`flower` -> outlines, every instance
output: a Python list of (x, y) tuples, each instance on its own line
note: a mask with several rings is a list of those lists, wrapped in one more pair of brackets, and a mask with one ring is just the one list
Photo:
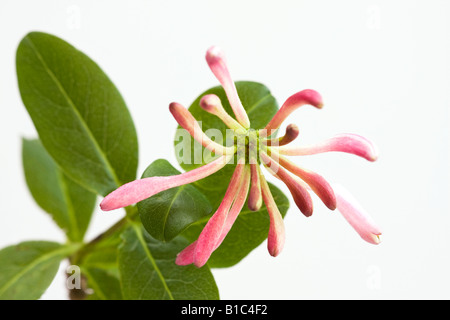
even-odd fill
[(260, 169), (260, 163), (274, 176), (286, 184), (299, 210), (308, 218), (313, 212), (313, 203), (310, 192), (314, 192), (330, 210), (338, 209), (349, 223), (364, 240), (373, 244), (379, 244), (381, 232), (371, 218), (343, 187), (329, 184), (321, 175), (298, 166), (285, 157), (311, 155), (326, 152), (343, 152), (353, 154), (370, 161), (377, 160), (377, 150), (373, 143), (361, 136), (354, 134), (340, 134), (314, 145), (306, 146), (294, 146), (288, 145), (298, 137), (299, 129), (295, 124), (287, 125), (285, 134), (279, 138), (273, 138), (274, 134), (289, 115), (298, 108), (304, 105), (311, 105), (319, 109), (323, 107), (322, 96), (315, 91), (308, 89), (298, 92), (288, 98), (264, 129), (257, 130), (251, 129), (251, 123), (239, 97), (221, 50), (214, 46), (207, 51), (206, 60), (211, 70), (223, 87), (233, 111), (235, 119), (224, 110), (220, 98), (212, 94), (203, 96), (200, 102), (201, 108), (221, 119), (237, 136), (236, 143), (232, 146), (225, 146), (213, 141), (206, 135), (190, 112), (180, 104), (175, 102), (170, 104), (169, 109), (179, 125), (206, 148), (218, 156), (215, 160), (193, 170), (174, 176), (152, 177), (140, 179), (127, 183), (105, 197), (99, 206), (106, 211), (131, 205), (150, 197), (162, 191), (202, 179), (218, 171), (236, 157), (236, 166), (221, 204), (209, 220), (200, 234), (198, 239), (177, 255), (176, 263), (180, 265), (194, 264), (199, 268), (206, 263), (211, 255), (220, 245), (233, 225), (248, 197), (248, 207), (254, 211), (259, 210), (264, 202), (270, 218), (270, 225), (268, 235), (268, 252), (275, 257), (282, 251), (285, 239), (284, 222), (275, 202), (265, 178)]

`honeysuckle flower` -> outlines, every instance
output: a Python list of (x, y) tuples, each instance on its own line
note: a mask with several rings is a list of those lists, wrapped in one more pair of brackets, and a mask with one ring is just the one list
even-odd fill
[(169, 109), (177, 122), (197, 141), (216, 155), (216, 159), (196, 169), (175, 176), (152, 177), (136, 180), (122, 186), (105, 197), (99, 206), (106, 211), (132, 205), (165, 190), (200, 180), (216, 172), (235, 158), (237, 162), (227, 190), (219, 207), (209, 220), (196, 241), (191, 244), (178, 254), (176, 261), (178, 265), (195, 264), (198, 268), (205, 264), (227, 235), (247, 200), (249, 210), (258, 211), (264, 202), (269, 215), (270, 221), (267, 244), (270, 255), (276, 256), (282, 251), (285, 238), (284, 222), (275, 202), (265, 178), (261, 171), (260, 164), (264, 166), (268, 172), (285, 183), (300, 211), (309, 218), (313, 212), (313, 202), (310, 192), (314, 192), (331, 211), (337, 209), (361, 237), (366, 241), (373, 244), (379, 244), (381, 231), (366, 212), (342, 186), (329, 184), (326, 179), (317, 173), (301, 167), (285, 157), (311, 155), (326, 152), (342, 152), (356, 155), (370, 161), (377, 160), (377, 150), (373, 143), (364, 137), (354, 134), (340, 134), (314, 145), (304, 146), (294, 146), (288, 145), (299, 136), (299, 128), (294, 124), (287, 125), (285, 135), (275, 139), (274, 134), (290, 114), (302, 105), (310, 105), (319, 109), (323, 107), (322, 96), (315, 91), (308, 89), (297, 92), (288, 98), (264, 129), (254, 130), (239, 97), (222, 52), (218, 47), (211, 47), (206, 54), (206, 60), (211, 70), (223, 87), (234, 114), (234, 118), (225, 111), (218, 96), (210, 94), (201, 97), (200, 108), (220, 118), (229, 129), (234, 131), (238, 138), (233, 146), (225, 146), (212, 140), (206, 135), (190, 112), (179, 103), (171, 103)]

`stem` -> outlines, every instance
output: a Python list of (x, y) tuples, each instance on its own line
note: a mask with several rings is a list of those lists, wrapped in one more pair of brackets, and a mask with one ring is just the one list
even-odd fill
[[(126, 216), (117, 222), (112, 226), (89, 242), (82, 245), (73, 255), (69, 257), (70, 264), (77, 265), (81, 263), (85, 256), (94, 250), (98, 245), (112, 236), (116, 233), (124, 229), (135, 221), (139, 219), (139, 218), (136, 206), (129, 206), (125, 208)], [(82, 273), (81, 278), (81, 289), (69, 289), (69, 300), (83, 300), (87, 297), (88, 293), (88, 286), (86, 277)]]
[(79, 264), (87, 254), (94, 250), (96, 246), (116, 233), (124, 229), (132, 222), (139, 218), (136, 206), (129, 206), (125, 208), (126, 212), (126, 216), (117, 222), (108, 229), (99, 235), (89, 242), (84, 244), (70, 259), (72, 264)]

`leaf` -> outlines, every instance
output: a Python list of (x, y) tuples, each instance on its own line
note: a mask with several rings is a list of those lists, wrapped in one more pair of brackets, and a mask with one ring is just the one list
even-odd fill
[(87, 286), (94, 292), (86, 298), (90, 300), (122, 300), (123, 298), (120, 283), (120, 278), (118, 266), (118, 247), (121, 242), (120, 233), (117, 233), (113, 238), (105, 240), (98, 246), (97, 246), (95, 251), (91, 252), (84, 257), (81, 263), (81, 272), (87, 277)]
[[(247, 112), (253, 129), (260, 129), (265, 127), (278, 110), (278, 105), (275, 99), (271, 94), (268, 88), (262, 84), (256, 82), (238, 81), (236, 84), (237, 91), (244, 107)], [(207, 94), (215, 94), (220, 98), (224, 108), (229, 114), (235, 118), (226, 96), (225, 92), (221, 86), (217, 86), (206, 91), (198, 96), (196, 100), (190, 105), (189, 110), (197, 121), (201, 122), (202, 129), (207, 134), (209, 129), (216, 129), (220, 131), (223, 138), (225, 140), (227, 127), (218, 117), (203, 110), (199, 105), (200, 99)], [(235, 167), (235, 165), (230, 164), (218, 172), (204, 179), (198, 181), (193, 184), (211, 201), (214, 208), (218, 207), (225, 192)], [(200, 163), (196, 157), (199, 153), (198, 149), (203, 154), (205, 149), (196, 141), (185, 141), (179, 137), (175, 137), (175, 147), (177, 160), (182, 168), (187, 171), (191, 170), (203, 165), (204, 162)], [(182, 152), (190, 149), (190, 159), (183, 163), (184, 158), (189, 158)], [(187, 142), (191, 145), (182, 145)], [(182, 129), (179, 125), (177, 129)], [(178, 150), (184, 150), (179, 153)]]
[(117, 268), (110, 268), (91, 267), (82, 269), (82, 273), (87, 277), (89, 286), (94, 292), (86, 298), (89, 300), (123, 300), (120, 284), (119, 273)]
[[(179, 187), (166, 190), (138, 203), (137, 206), (142, 223), (149, 234), (156, 239), (163, 241), (169, 241), (174, 238), (190, 225), (211, 213), (212, 209), (211, 205), (206, 197), (192, 185), (184, 185)], [(180, 174), (167, 160), (160, 159), (153, 162), (143, 173), (142, 178), (156, 176), (168, 176)]]
[(25, 300), (38, 299), (44, 292), (51, 283), (58, 269), (61, 260), (74, 252), (80, 245), (74, 245), (66, 246), (54, 242), (40, 241), (30, 241), (7, 247), (0, 251), (0, 299), (5, 300)]
[[(255, 212), (249, 210), (246, 203), (222, 244), (215, 250), (208, 261), (208, 266), (212, 268), (223, 268), (230, 267), (238, 263), (267, 238), (269, 227), (269, 216), (266, 207), (263, 205), (259, 211)], [(282, 216), (285, 216), (289, 207), (289, 199), (276, 187), (269, 183), (269, 186), (275, 201)], [(193, 225), (186, 230), (182, 235), (192, 243), (196, 240), (204, 227), (207, 221), (203, 221)]]
[(90, 221), (94, 209), (96, 198), (95, 194), (85, 189), (71, 179), (61, 171), (42, 145), (38, 139), (32, 140), (22, 139), (22, 157), (25, 176), (28, 187), (33, 197), (39, 206), (50, 215), (60, 228), (64, 230), (71, 241), (78, 242), (82, 241)]
[(68, 43), (52, 35), (33, 31), (23, 38), (17, 50), (16, 65), (20, 93), (24, 104), (39, 134), (41, 141), (51, 156), (66, 174), (86, 188), (104, 196), (121, 185), (136, 178), (138, 154), (137, 138), (133, 122), (123, 99), (114, 85), (96, 63)]
[(176, 255), (188, 244), (185, 239), (179, 237), (168, 243), (159, 242), (146, 233), (144, 229), (134, 224), (122, 234), (124, 243), (119, 248), (119, 267), (123, 292), (125, 299), (142, 300), (196, 300), (219, 299), (218, 290), (213, 277), (208, 267), (197, 268), (193, 266), (176, 266), (175, 261)]

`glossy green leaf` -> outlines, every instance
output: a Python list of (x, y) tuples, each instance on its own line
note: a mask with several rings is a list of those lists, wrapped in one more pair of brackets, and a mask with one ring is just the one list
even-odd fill
[[(206, 197), (192, 185), (184, 185), (179, 187), (166, 190), (138, 203), (137, 206), (142, 223), (151, 236), (162, 241), (169, 241), (174, 238), (190, 225), (211, 213), (212, 208), (210, 203)], [(167, 160), (160, 159), (153, 162), (144, 172), (142, 178), (157, 176), (168, 176), (180, 174)]]
[(87, 279), (87, 287), (93, 291), (87, 298), (90, 300), (123, 300), (118, 264), (118, 247), (121, 242), (120, 233), (117, 233), (111, 238), (104, 241), (99, 245), (95, 247), (95, 250), (87, 254), (83, 259), (80, 266), (81, 272)]
[(96, 195), (82, 187), (71, 179), (61, 171), (42, 145), (38, 139), (32, 140), (23, 139), (22, 144), (22, 157), (25, 176), (28, 187), (33, 197), (39, 206), (45, 211), (50, 214), (59, 227), (65, 231), (69, 239), (75, 242), (82, 241), (84, 235), (87, 229), (95, 206)]
[(136, 175), (138, 155), (137, 137), (132, 119), (121, 95), (114, 85), (97, 64), (84, 54), (66, 42), (52, 35), (38, 32), (32, 32), (25, 36), (17, 48), (16, 64), (19, 88), (23, 102), (39, 134), (40, 139), (48, 152), (66, 174), (86, 188), (104, 196), (124, 183), (135, 179)]
[[(255, 212), (249, 210), (246, 203), (243, 208), (224, 241), (212, 255), (208, 261), (208, 265), (213, 268), (221, 268), (230, 267), (236, 264), (249, 254), (253, 250), (257, 247), (267, 238), (269, 227), (269, 216), (266, 207), (263, 205), (259, 211)], [(269, 186), (275, 201), (282, 216), (285, 216), (289, 207), (289, 199), (276, 187), (269, 183)], [(206, 224), (207, 220), (204, 220), (189, 227), (182, 235), (191, 242), (195, 241)]]
[(175, 261), (176, 255), (189, 244), (186, 240), (179, 237), (168, 243), (164, 243), (153, 239), (141, 226), (133, 225), (123, 233), (123, 243), (119, 250), (119, 267), (124, 298), (136, 300), (196, 300), (215, 299), (219, 298), (218, 290), (213, 277), (208, 267), (197, 268), (193, 266), (176, 266)]
[[(238, 81), (236, 86), (239, 96), (251, 122), (251, 128), (256, 129), (264, 128), (278, 110), (278, 105), (275, 99), (271, 94), (268, 88), (262, 84), (256, 82)], [(207, 94), (214, 94), (219, 97), (225, 110), (234, 118), (234, 115), (227, 99), (225, 92), (221, 86), (210, 89), (199, 95), (189, 108), (190, 111), (197, 121), (201, 122), (202, 129), (207, 135), (209, 129), (216, 129), (220, 131), (225, 141), (227, 127), (218, 117), (203, 110), (199, 105), (200, 99)], [(204, 179), (197, 181), (194, 184), (201, 192), (207, 196), (214, 208), (218, 207), (225, 192), (234, 169), (235, 165), (230, 164), (218, 172)], [(188, 171), (198, 167), (204, 164), (202, 161), (199, 165), (197, 156), (200, 151), (203, 155), (204, 149), (197, 141), (189, 141), (191, 149), (189, 161), (185, 161), (188, 157), (179, 150), (183, 150), (189, 149), (189, 145), (185, 146), (182, 144), (187, 142), (181, 137), (175, 136), (175, 145), (177, 161), (184, 170)]]
[(0, 299), (9, 300), (25, 300), (38, 299), (43, 294), (54, 278), (59, 267), (61, 260), (74, 252), (79, 247), (76, 245), (67, 246), (52, 242), (42, 241), (30, 241), (7, 247), (0, 251)]

